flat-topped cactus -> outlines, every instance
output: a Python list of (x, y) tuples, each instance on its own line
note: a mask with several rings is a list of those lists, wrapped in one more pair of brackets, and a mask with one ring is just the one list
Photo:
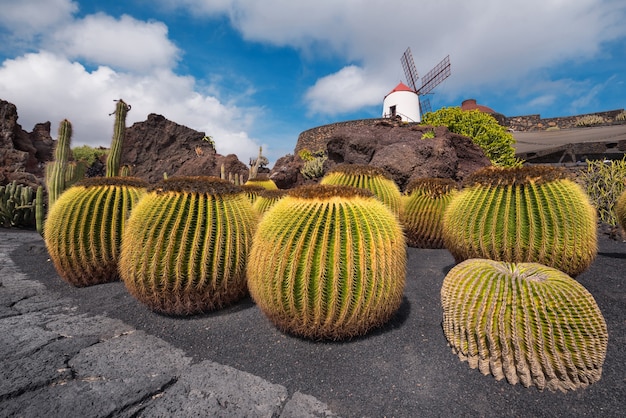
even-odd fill
[(145, 192), (148, 183), (140, 179), (129, 177), (120, 178), (104, 177), (85, 178), (62, 193), (50, 209), (44, 225), (44, 239), (50, 256), (60, 276), (72, 285), (79, 287), (88, 286), (118, 280), (118, 265), (122, 236), (130, 212)]
[(443, 226), (443, 217), (445, 210), (458, 190), (455, 182), (451, 179), (435, 178), (420, 178), (411, 181), (407, 187), (402, 210), (400, 214), (400, 219), (405, 231), (408, 246), (419, 248), (444, 248), (442, 232)]
[(512, 168), (489, 167), (478, 171), (469, 176), (465, 187), (453, 198), (444, 214), (443, 237), (445, 246), (458, 262), (471, 258), (487, 258), (500, 261), (521, 262), (538, 262), (561, 270), (572, 276), (576, 276), (588, 268), (597, 255), (597, 226), (596, 213), (589, 198), (581, 187), (569, 178), (568, 173), (562, 169), (544, 166), (525, 166)]
[(293, 189), (264, 215), (255, 234), (248, 262), (247, 276), (250, 293), (262, 312), (278, 327), (287, 332), (313, 339), (342, 339), (364, 334), (388, 321), (399, 307), (402, 300), (406, 269), (406, 246), (402, 229), (395, 215), (368, 191), (351, 187), (315, 185)]
[(504, 377), (513, 385), (520, 381), (523, 385), (564, 391), (584, 387), (600, 379), (607, 348), (608, 336), (606, 323), (592, 295), (579, 283), (559, 270), (536, 263), (512, 263), (481, 259), (469, 259), (455, 266), (445, 277), (441, 291), (444, 333), (453, 351), (472, 368), (478, 368), (485, 375), (491, 373), (498, 381)]
[(241, 188), (225, 180), (214, 177), (172, 177), (155, 184), (132, 212), (124, 235), (120, 265), (121, 277), (130, 293), (154, 311), (175, 315), (191, 314), (210, 311), (232, 304), (247, 294), (245, 275), (246, 261), (257, 220), (257, 216)]
[(374, 166), (354, 164), (340, 164), (327, 172), (320, 182), (323, 185), (339, 185), (365, 189), (370, 191), (380, 200), (389, 207), (394, 214), (399, 215), (401, 206), (401, 193), (398, 186), (388, 173), (384, 169)]

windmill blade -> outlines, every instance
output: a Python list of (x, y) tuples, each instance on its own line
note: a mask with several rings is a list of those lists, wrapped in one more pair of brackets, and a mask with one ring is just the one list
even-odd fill
[(451, 73), (451, 67), (449, 58), (449, 54), (438, 64), (422, 78), (422, 85), (417, 91), (418, 95), (427, 94), (432, 91), (435, 87), (445, 80)]
[(430, 102), (430, 100), (422, 95), (419, 96), (420, 106), (420, 114), (422, 117), (427, 113), (432, 112), (432, 108)]
[(418, 75), (411, 52), (409, 47), (404, 53), (401, 58), (401, 63), (404, 70), (405, 75), (407, 82), (409, 86), (413, 91), (417, 91), (417, 85)]

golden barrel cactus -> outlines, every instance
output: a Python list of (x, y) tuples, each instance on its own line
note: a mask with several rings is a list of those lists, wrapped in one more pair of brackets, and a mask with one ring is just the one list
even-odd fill
[(173, 315), (184, 315), (209, 311), (230, 305), (246, 295), (245, 267), (254, 229), (258, 221), (257, 216), (241, 188), (216, 177), (172, 177), (153, 186), (136, 207), (129, 220), (123, 240), (120, 268), (121, 277), (130, 293), (140, 301), (155, 311)]
[(536, 262), (559, 269), (572, 276), (578, 275), (589, 267), (597, 255), (597, 219), (595, 210), (583, 188), (570, 179), (566, 171), (548, 166), (525, 166), (512, 168), (492, 167), (479, 170), (468, 177), (465, 187), (453, 198), (444, 214), (443, 231), (444, 244), (458, 262), (471, 258), (486, 258), (500, 261), (519, 262)]
[(394, 214), (399, 215), (401, 207), (401, 193), (399, 188), (395, 182), (385, 170), (379, 167), (366, 165), (352, 164), (342, 164), (333, 168), (324, 176), (320, 182), (323, 185), (336, 185), (347, 186), (369, 190), (381, 201), (390, 208)]
[(491, 373), (498, 381), (504, 377), (512, 384), (520, 382), (525, 386), (565, 391), (584, 387), (600, 379), (607, 349), (608, 335), (605, 320), (592, 295), (578, 282), (559, 270), (536, 263), (512, 263), (481, 259), (469, 259), (455, 266), (445, 277), (441, 291), (444, 333), (453, 351), (472, 368), (477, 368), (485, 375)]
[(147, 183), (141, 179), (128, 177), (96, 177), (82, 180), (62, 193), (50, 209), (44, 225), (44, 240), (50, 256), (58, 273), (64, 280), (77, 287), (83, 287), (118, 280), (118, 266), (123, 233), (131, 211), (146, 191)]
[(255, 200), (252, 206), (259, 215), (262, 215), (268, 210), (276, 203), (286, 195), (287, 191), (278, 189), (276, 190), (267, 190), (259, 191)]
[(262, 312), (279, 328), (290, 333), (312, 339), (342, 339), (364, 334), (388, 321), (399, 307), (402, 300), (406, 270), (406, 246), (402, 229), (396, 216), (368, 191), (350, 187), (314, 185), (299, 187), (277, 202), (263, 217), (255, 234), (248, 264), (247, 276), (250, 293)]
[(406, 189), (403, 209), (400, 215), (400, 219), (405, 231), (407, 243), (410, 247), (423, 248), (444, 248), (442, 231), (443, 227), (443, 217), (445, 210), (458, 190), (455, 182), (451, 179), (435, 178), (419, 178), (410, 182)]
[[(626, 190), (619, 195), (615, 203), (614, 209), (617, 221), (623, 232), (626, 232)], [(624, 234), (624, 238), (626, 238), (626, 234)]]

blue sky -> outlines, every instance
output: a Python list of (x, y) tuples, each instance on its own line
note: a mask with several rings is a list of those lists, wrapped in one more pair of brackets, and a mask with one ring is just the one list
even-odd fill
[(463, 99), (472, 98), (508, 116), (535, 114), (552, 117), (626, 108), (626, 3), (622, 0), (528, 0), (459, 2), (450, 0), (318, 0), (314, 2), (286, 0), (135, 0), (114, 1), (64, 0), (0, 0), (0, 98), (17, 105), (20, 125), (29, 132), (37, 122), (51, 121), (53, 138), (61, 119), (68, 118), (74, 125), (73, 145), (109, 146), (112, 132), (114, 100), (121, 98), (132, 105), (126, 124), (145, 120), (149, 113), (161, 114), (175, 122), (212, 135), (220, 154), (234, 153), (244, 162), (257, 153), (260, 144), (272, 163), (281, 156), (293, 152), (300, 131), (338, 121), (381, 116), (383, 96), (405, 78), (399, 59), (406, 48), (411, 47), (418, 73), (422, 76), (449, 53), (453, 74), (428, 96), (434, 110), (446, 106), (459, 106)]

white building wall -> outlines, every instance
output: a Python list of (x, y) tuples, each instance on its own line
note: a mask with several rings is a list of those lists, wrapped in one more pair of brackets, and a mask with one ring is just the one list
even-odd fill
[(409, 91), (393, 91), (384, 98), (383, 105), (383, 118), (393, 117), (393, 106), (395, 106), (395, 114), (401, 117), (404, 122), (421, 122), (419, 97), (415, 92)]

